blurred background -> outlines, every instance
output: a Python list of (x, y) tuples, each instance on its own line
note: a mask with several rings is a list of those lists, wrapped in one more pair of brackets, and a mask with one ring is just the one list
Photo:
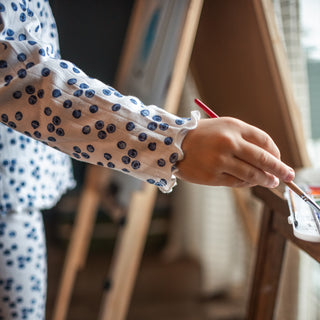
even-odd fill
[[(128, 320), (160, 319), (207, 320), (231, 320), (244, 319), (251, 277), (258, 230), (260, 203), (250, 196), (250, 190), (243, 190), (240, 194), (228, 188), (211, 188), (180, 182), (171, 194), (158, 194), (143, 256), (128, 314)], [(116, 0), (68, 1), (56, 0), (51, 2), (60, 35), (61, 54), (64, 59), (72, 61), (88, 74), (110, 85), (114, 83), (123, 44), (134, 2), (133, 0)], [(320, 142), (320, 58), (320, 0), (274, 0), (273, 4), (279, 33), (287, 54), (295, 99), (300, 110), (309, 154), (314, 167), (319, 168)], [(113, 219), (113, 212), (125, 210), (121, 194), (123, 186), (115, 175), (105, 190), (105, 200), (100, 205), (92, 237), (86, 266), (77, 276), (67, 320), (86, 320), (97, 319), (119, 226)], [(304, 319), (315, 320), (320, 318), (319, 302), (320, 296), (320, 272), (319, 265), (293, 248), (289, 248), (279, 304), (276, 319), (287, 320)], [(65, 195), (57, 206), (44, 214), (47, 235), (48, 257), (48, 297), (47, 318), (51, 319), (55, 298), (84, 180), (86, 165), (74, 160), (74, 173), (78, 183), (76, 188)], [(197, 96), (197, 90), (191, 74), (188, 74), (178, 115), (188, 116), (193, 108), (193, 97)], [(239, 196), (251, 215), (253, 234), (248, 233), (239, 216)], [(296, 286), (289, 286), (292, 281), (298, 282)], [(296, 307), (292, 309), (292, 301), (296, 301)], [(293, 264), (295, 269), (287, 271)]]

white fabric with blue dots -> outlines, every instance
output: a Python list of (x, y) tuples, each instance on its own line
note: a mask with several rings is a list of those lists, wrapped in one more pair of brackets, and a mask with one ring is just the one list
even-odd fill
[(164, 110), (155, 106), (146, 106), (137, 98), (130, 96), (124, 96), (110, 86), (88, 76), (72, 63), (61, 59), (59, 51), (57, 30), (48, 1), (30, 1), (0, 1), (0, 121), (10, 128), (0, 125), (0, 208), (2, 213), (23, 208), (44, 208), (52, 206), (66, 189), (74, 186), (71, 170), (70, 160), (63, 152), (78, 160), (118, 170), (155, 185), (165, 192), (169, 192), (175, 184), (175, 163), (183, 157), (181, 144), (187, 131), (196, 127), (199, 114), (196, 110), (189, 118), (181, 118), (168, 113)]
[(47, 266), (46, 255), (46, 244), (41, 211), (34, 210), (34, 211), (11, 212), (5, 215), (0, 215), (0, 316), (0, 320), (24, 319), (33, 320), (45, 320)]

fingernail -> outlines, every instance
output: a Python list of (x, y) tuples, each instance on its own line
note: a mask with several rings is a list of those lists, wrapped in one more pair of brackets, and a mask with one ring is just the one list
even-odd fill
[(279, 184), (279, 179), (276, 177), (275, 176), (272, 182), (271, 182), (269, 187), (272, 188), (276, 188)]
[(287, 182), (289, 182), (293, 180), (295, 176), (295, 173), (293, 169), (291, 168), (289, 168), (289, 173), (285, 179), (284, 181)]

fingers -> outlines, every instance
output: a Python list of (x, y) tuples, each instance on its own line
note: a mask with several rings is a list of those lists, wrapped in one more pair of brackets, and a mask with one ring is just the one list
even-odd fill
[(224, 172), (221, 176), (220, 185), (221, 185), (234, 188), (253, 187), (257, 184), (252, 184), (242, 180), (232, 175), (225, 173)]
[[(294, 171), (288, 166), (282, 162), (276, 157), (272, 154), (258, 146), (254, 144), (248, 142), (244, 142), (236, 155), (240, 159), (246, 162), (257, 169), (258, 169), (264, 173), (268, 173), (279, 178), (281, 180), (288, 182), (292, 181), (294, 177)], [(252, 172), (252, 170), (249, 171)], [(269, 180), (270, 183), (270, 177)]]
[(257, 128), (245, 123), (244, 127), (243, 125), (242, 137), (247, 141), (258, 146), (272, 154), (272, 155), (278, 159), (280, 159), (280, 152), (277, 146), (270, 136), (265, 132), (258, 128)]
[(276, 188), (279, 184), (279, 179), (272, 174), (259, 169), (251, 165), (246, 162), (236, 158), (230, 160), (226, 173), (231, 175), (242, 181), (243, 181), (251, 185), (256, 185), (258, 184), (262, 186), (270, 188)]

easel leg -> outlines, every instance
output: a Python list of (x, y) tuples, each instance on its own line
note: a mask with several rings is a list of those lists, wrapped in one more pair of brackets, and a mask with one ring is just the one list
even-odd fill
[(246, 236), (247, 235), (249, 242), (253, 247), (254, 248), (256, 248), (258, 240), (258, 231), (253, 222), (252, 217), (253, 219), (253, 214), (250, 210), (246, 204), (244, 190), (240, 190), (239, 188), (233, 188), (232, 190), (234, 195), (237, 206), (239, 209), (239, 214), (242, 221), (244, 228)]
[(73, 229), (72, 235), (65, 260), (59, 287), (57, 294), (57, 298), (54, 309), (53, 320), (64, 320), (66, 317), (75, 280), (78, 270), (83, 266), (85, 262), (93, 228), (95, 221), (96, 213), (100, 202), (101, 192), (105, 187), (109, 177), (109, 170), (96, 166), (89, 165), (86, 170), (85, 184), (81, 196), (75, 223)]
[(285, 249), (286, 241), (282, 236), (274, 231), (272, 227), (273, 217), (274, 212), (265, 205), (260, 232), (260, 237), (256, 261), (254, 278), (248, 312), (247, 320), (272, 320), (273, 318), (280, 278)]
[(146, 237), (155, 201), (157, 193), (157, 189), (152, 185), (145, 185), (143, 190), (134, 193), (131, 200), (127, 217), (127, 222), (122, 231), (116, 246), (116, 250), (111, 269), (110, 284), (110, 290), (106, 291), (104, 295), (99, 320), (124, 320), (126, 316), (137, 273), (144, 247)]

